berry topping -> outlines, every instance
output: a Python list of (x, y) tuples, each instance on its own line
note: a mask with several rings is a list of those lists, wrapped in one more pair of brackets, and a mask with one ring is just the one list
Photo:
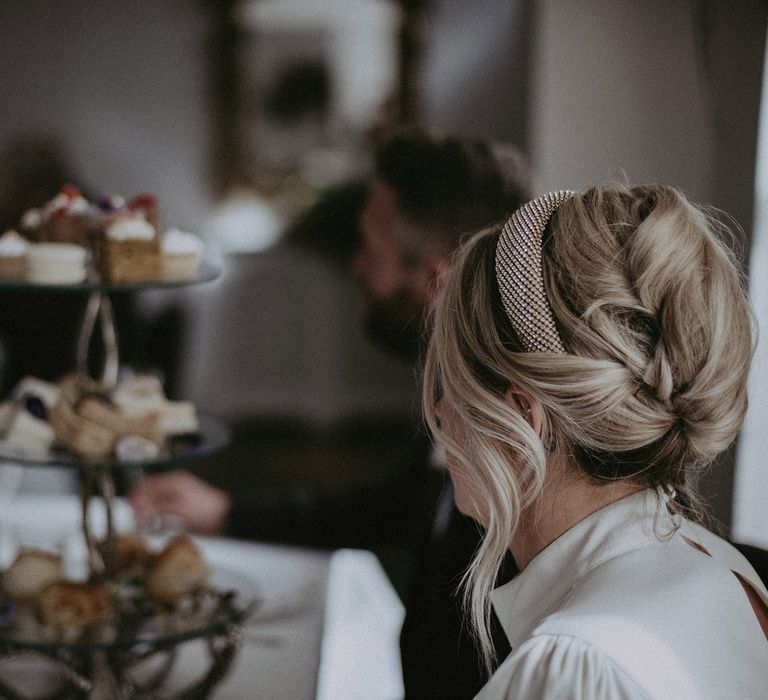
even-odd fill
[(199, 433), (184, 433), (175, 435), (169, 436), (168, 441), (168, 446), (172, 454), (177, 454), (193, 450), (200, 447), (203, 443), (203, 436)]
[(61, 193), (67, 196), (68, 198), (73, 200), (78, 198), (81, 196), (81, 192), (78, 187), (69, 183), (63, 185), (61, 189)]
[(144, 193), (136, 196), (128, 203), (128, 208), (132, 210), (152, 210), (158, 205), (158, 199), (156, 195), (149, 193)]
[(97, 201), (97, 205), (101, 210), (109, 212), (125, 208), (125, 201), (123, 197), (116, 195), (104, 194), (99, 197)]
[(36, 418), (42, 420), (46, 420), (47, 416), (47, 409), (43, 401), (39, 397), (31, 395), (25, 395), (24, 403), (24, 407), (27, 412)]

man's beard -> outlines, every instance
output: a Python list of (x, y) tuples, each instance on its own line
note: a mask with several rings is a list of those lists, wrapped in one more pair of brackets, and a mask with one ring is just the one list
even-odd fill
[(426, 344), (425, 321), (425, 310), (423, 304), (418, 303), (406, 290), (401, 290), (389, 299), (369, 300), (365, 324), (366, 333), (375, 344), (391, 355), (401, 360), (411, 363), (417, 363)]

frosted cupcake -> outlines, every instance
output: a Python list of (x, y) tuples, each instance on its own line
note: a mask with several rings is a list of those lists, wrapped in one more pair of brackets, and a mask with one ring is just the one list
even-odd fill
[(87, 252), (85, 248), (76, 244), (64, 243), (38, 243), (29, 245), (27, 257), (27, 269), (26, 276), (28, 281), (39, 284), (77, 284), (86, 280), (86, 262)]
[(183, 281), (195, 278), (198, 273), (204, 245), (201, 239), (194, 234), (175, 229), (169, 229), (164, 236), (162, 246), (163, 280), (168, 281)]
[(85, 245), (87, 241), (87, 235), (90, 224), (90, 204), (81, 194), (79, 189), (71, 184), (67, 184), (62, 187), (60, 192), (40, 209), (27, 212), (23, 218), (21, 224), (24, 231), (29, 233), (31, 238), (38, 242), (52, 242)]
[(123, 217), (109, 224), (104, 232), (100, 248), (100, 269), (102, 281), (114, 283), (137, 283), (161, 280), (162, 270), (160, 244), (154, 227), (140, 215)]
[(24, 280), (26, 276), (27, 256), (29, 244), (26, 240), (15, 231), (9, 230), (0, 237), (0, 278), (10, 280)]

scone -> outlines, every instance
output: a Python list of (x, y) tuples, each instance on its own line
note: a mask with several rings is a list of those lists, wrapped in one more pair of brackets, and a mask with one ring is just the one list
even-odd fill
[(144, 542), (139, 535), (134, 532), (119, 533), (115, 538), (114, 553), (114, 567), (117, 572), (127, 575), (143, 575), (150, 563), (152, 556), (146, 547)]
[(70, 375), (60, 381), (60, 399), (50, 413), (49, 420), (54, 430), (57, 441), (68, 450), (81, 457), (96, 461), (102, 461), (112, 457), (115, 446), (120, 439), (129, 435), (136, 435), (161, 447), (163, 440), (157, 415), (148, 414), (138, 417), (124, 415), (119, 408), (105, 397), (82, 390), (77, 377)]
[(100, 398), (85, 396), (77, 402), (75, 410), (81, 417), (103, 426), (115, 434), (116, 438), (128, 435), (137, 435), (157, 444), (162, 444), (162, 437), (159, 427), (157, 414), (150, 413), (139, 417), (132, 417), (122, 414), (118, 407)]
[(49, 552), (27, 548), (20, 550), (13, 563), (4, 573), (2, 579), (3, 588), (7, 596), (16, 602), (23, 603), (31, 602), (50, 584), (62, 578), (63, 574), (62, 558)]
[(95, 461), (102, 461), (107, 459), (111, 456), (116, 438), (116, 434), (104, 426), (84, 418), (77, 414), (72, 404), (62, 397), (50, 413), (49, 420), (54, 431), (57, 442), (74, 454), (85, 459)]
[(90, 625), (108, 619), (113, 615), (114, 607), (111, 593), (108, 585), (63, 581), (56, 581), (45, 587), (38, 596), (36, 602), (38, 613), (42, 622), (50, 627), (78, 627)]
[(199, 421), (194, 404), (187, 401), (169, 401), (165, 396), (160, 382), (156, 377), (149, 375), (133, 375), (121, 381), (112, 393), (112, 400), (124, 415), (137, 418), (149, 414), (156, 415), (161, 433), (165, 437), (181, 434), (196, 433), (199, 429)]
[(186, 595), (204, 586), (207, 582), (209, 574), (209, 569), (198, 548), (188, 537), (182, 536), (171, 541), (155, 558), (147, 573), (145, 587), (149, 596), (160, 602), (174, 603)]

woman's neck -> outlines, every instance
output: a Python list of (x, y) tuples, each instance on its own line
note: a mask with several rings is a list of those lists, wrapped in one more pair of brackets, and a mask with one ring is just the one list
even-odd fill
[(541, 494), (537, 501), (523, 513), (520, 523), (512, 539), (510, 549), (519, 568), (524, 569), (533, 558), (561, 535), (585, 518), (600, 509), (610, 504), (642, 489), (639, 485), (619, 481), (602, 484), (595, 484), (575, 466), (552, 470), (555, 474), (546, 480)]

